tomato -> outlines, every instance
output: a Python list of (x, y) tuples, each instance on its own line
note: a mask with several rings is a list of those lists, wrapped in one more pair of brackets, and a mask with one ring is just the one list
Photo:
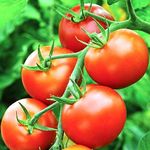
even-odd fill
[[(55, 131), (43, 131), (34, 129), (32, 134), (28, 134), (27, 128), (24, 126), (18, 123), (17, 119), (16, 118), (16, 111), (19, 119), (26, 119), (25, 114), (21, 108), (21, 107), (18, 102), (19, 102), (26, 107), (32, 117), (35, 113), (36, 113), (45, 108), (46, 106), (45, 104), (35, 99), (30, 98), (26, 98), (18, 101), (17, 101), (10, 106), (9, 106), (4, 115), (1, 124), (1, 129), (2, 137), (5, 143), (10, 150), (37, 150), (40, 148), (43, 150), (45, 150), (51, 146), (55, 139), (55, 135), (56, 135)], [(57, 122), (55, 117), (52, 111), (49, 111), (44, 114), (41, 117), (38, 121), (39, 125), (55, 128), (57, 127)]]
[[(29, 70), (25, 68), (22, 69), (22, 81), (25, 89), (30, 96), (37, 99), (47, 103), (52, 103), (49, 101), (45, 99), (50, 98), (50, 95), (61, 96), (64, 92), (69, 80), (69, 78), (73, 70), (76, 63), (76, 58), (64, 58), (62, 59), (58, 59), (52, 60), (52, 64), (49, 70), (47, 71), (37, 71)], [(27, 59), (25, 62), (25, 65), (31, 66), (35, 66), (37, 62), (39, 62), (37, 51), (34, 51)], [(57, 55), (71, 53), (71, 51), (67, 49), (63, 48), (56, 47), (55, 46), (53, 55), (55, 56)], [(44, 46), (46, 47), (41, 47), (41, 51), (44, 57), (48, 56), (50, 48), (49, 46)]]
[(62, 150), (93, 150), (89, 148), (81, 145), (74, 145), (72, 146), (71, 146), (67, 148), (66, 148)]
[(65, 105), (62, 112), (62, 125), (63, 129), (68, 137), (74, 142), (78, 144), (84, 145), (91, 148), (96, 148), (104, 146), (112, 142), (119, 134), (123, 128), (126, 120), (126, 109), (125, 104), (121, 97), (117, 92), (110, 88), (105, 86), (93, 85), (92, 86), (88, 88), (86, 92), (77, 102), (72, 105)]
[[(86, 30), (91, 33), (94, 32), (95, 32), (99, 33), (100, 31), (97, 26), (97, 25), (93, 19), (89, 16), (90, 17), (85, 17), (87, 18), (78, 23), (75, 23), (71, 21), (66, 19), (67, 18), (62, 18), (62, 19), (59, 25), (59, 35), (60, 41), (63, 47), (73, 50), (75, 52), (79, 51), (86, 47), (87, 46), (83, 44), (76, 39), (76, 37), (80, 40), (81, 40), (88, 43), (90, 40), (88, 36), (84, 33), (81, 28), (83, 27)], [(96, 15), (105, 17), (108, 19), (113, 20), (113, 18), (105, 9), (98, 5), (94, 4), (93, 3), (91, 10), (91, 12), (95, 14)], [(78, 5), (71, 9), (75, 12), (78, 13), (80, 12), (80, 5)], [(106, 28), (107, 24), (101, 21), (97, 21), (105, 28)], [(90, 5), (89, 4), (85, 4), (85, 8), (87, 11)], [(68, 13), (67, 16), (70, 16)]]
[(147, 68), (148, 64), (148, 49), (143, 39), (137, 34), (135, 32), (128, 29), (120, 29), (110, 34), (110, 37), (106, 45), (105, 45), (101, 48), (89, 48), (89, 49), (85, 57), (85, 66), (87, 70), (87, 71), (93, 80), (102, 85), (108, 86), (114, 88), (121, 88), (126, 87), (134, 83), (140, 79), (144, 74)]

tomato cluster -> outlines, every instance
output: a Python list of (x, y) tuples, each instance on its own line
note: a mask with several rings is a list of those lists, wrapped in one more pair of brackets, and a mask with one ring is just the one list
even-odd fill
[[(62, 128), (67, 136), (74, 142), (79, 145), (72, 146), (64, 149), (65, 150), (90, 150), (110, 144), (119, 135), (123, 128), (126, 120), (126, 107), (122, 97), (113, 89), (126, 87), (138, 81), (144, 74), (148, 65), (148, 50), (146, 45), (141, 37), (133, 31), (126, 29), (121, 29), (110, 33), (107, 43), (98, 48), (90, 47), (86, 53), (84, 61), (85, 67), (91, 78), (98, 83), (85, 86), (86, 90), (78, 98), (73, 95), (69, 98), (75, 97), (77, 101), (73, 105), (64, 104), (61, 117)], [(64, 18), (61, 21), (59, 27), (59, 34), (61, 43), (64, 48), (56, 47), (53, 50), (53, 56), (63, 55), (62, 58), (52, 59), (50, 55), (51, 46), (45, 46), (40, 48), (40, 55), (38, 50), (34, 51), (27, 59), (24, 65), (32, 67), (37, 66), (39, 70), (30, 69), (25, 66), (22, 70), (22, 81), (25, 89), (32, 98), (27, 98), (17, 101), (8, 108), (3, 117), (1, 125), (1, 129), (3, 140), (10, 150), (36, 150), (40, 149), (45, 150), (49, 148), (54, 143), (56, 135), (56, 131), (43, 131), (38, 129), (34, 129), (34, 125), (27, 126), (26, 124), (21, 124), (17, 118), (23, 120), (27, 119), (25, 113), (19, 103), (25, 107), (31, 117), (54, 102), (46, 99), (50, 99), (53, 96), (61, 97), (67, 88), (72, 73), (77, 74), (73, 72), (78, 58), (73, 57), (67, 57), (68, 53), (71, 56), (75, 52), (82, 53), (85, 46), (84, 44), (79, 42), (77, 39), (81, 40), (86, 43), (91, 42), (90, 39), (81, 28), (84, 28), (87, 32), (92, 33), (100, 32), (96, 21), (91, 17), (85, 15), (85, 18), (78, 22), (73, 22)], [(57, 121), (53, 112), (50, 110), (40, 117), (37, 123), (43, 126), (53, 128), (57, 128)], [(95, 14), (111, 20), (114, 20), (112, 16), (100, 6), (96, 5), (92, 5), (90, 11)], [(41, 66), (40, 57), (42, 57), (44, 66), (49, 68), (45, 70), (40, 70)], [(76, 13), (79, 13), (81, 9), (79, 5), (71, 9)], [(98, 20), (99, 25), (100, 24), (106, 29), (106, 23)], [(90, 4), (85, 4), (85, 10), (89, 10)], [(33, 128), (33, 132), (29, 133), (27, 128)], [(69, 13), (65, 16), (72, 18), (73, 17)], [(48, 59), (48, 61), (43, 61)]]

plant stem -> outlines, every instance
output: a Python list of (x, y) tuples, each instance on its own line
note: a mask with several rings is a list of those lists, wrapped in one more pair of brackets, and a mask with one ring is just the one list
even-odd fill
[[(72, 87), (72, 83), (73, 84), (71, 80), (75, 81), (79, 79), (81, 74), (81, 68), (83, 68), (84, 64), (84, 58), (86, 54), (89, 47), (87, 46), (85, 49), (80, 52), (78, 56), (78, 60), (74, 69), (70, 77), (72, 79), (70, 80), (69, 81), (69, 82), (64, 93), (62, 97), (69, 97), (70, 93), (68, 89), (70, 88), (68, 87)], [(63, 146), (62, 142), (63, 136), (63, 131), (61, 122), (62, 110), (64, 104), (60, 104), (60, 114), (58, 124), (58, 128), (57, 133), (56, 140), (54, 144), (50, 149), (51, 150), (62, 150)]]
[(63, 136), (64, 132), (62, 128), (61, 117), (62, 119), (61, 115), (62, 117), (62, 113), (63, 105), (65, 104), (60, 104), (60, 108), (59, 117), (57, 129), (56, 141), (55, 142), (51, 148), (48, 150), (62, 150), (63, 146), (62, 139), (63, 141)]
[[(31, 118), (30, 123), (31, 125), (35, 124), (40, 117), (42, 115), (49, 110), (53, 109), (55, 107), (60, 103), (56, 102), (54, 103), (51, 105), (50, 105), (44, 109), (37, 113)], [(56, 59), (66, 58), (75, 57), (79, 57), (81, 55), (83, 55), (81, 54), (85, 51), (84, 49), (82, 53), (82, 51), (75, 53), (65, 54), (54, 56), (53, 56), (50, 58), (51, 60)], [(75, 69), (74, 70), (72, 74), (74, 75), (71, 75), (75, 78), (71, 78), (74, 80), (76, 78), (76, 74), (79, 74), (76, 72), (80, 71), (79, 72), (81, 71), (77, 70), (79, 68)], [(67, 87), (62, 97), (67, 97), (68, 95), (68, 89)], [(77, 61), (76, 67), (77, 66), (80, 65)], [(67, 84), (70, 85), (70, 82)]]
[(54, 13), (53, 8), (55, 4), (55, 2), (54, 4), (55, 0), (52, 0), (50, 10), (50, 14), (49, 27), (50, 35), (50, 39), (53, 38), (54, 34), (53, 30), (54, 31), (53, 27), (54, 29), (54, 19), (55, 11)]
[(104, 22), (107, 22), (109, 25), (113, 23), (114, 21), (108, 19), (104, 17), (96, 15), (86, 10), (84, 10), (84, 13), (86, 16), (90, 16), (96, 19), (96, 20), (100, 20)]
[(129, 16), (129, 19), (121, 22), (117, 21), (113, 21), (101, 16), (96, 15), (88, 11), (84, 10), (84, 14), (87, 16), (90, 16), (96, 19), (96, 20), (100, 20), (104, 22), (106, 22), (110, 25), (109, 29), (111, 32), (122, 28), (127, 28), (135, 30), (141, 30), (145, 32), (150, 33), (150, 23), (146, 22), (147, 21), (142, 20), (137, 16), (135, 11), (132, 5), (131, 0), (126, 0), (126, 4)]
[(132, 5), (131, 0), (126, 0), (126, 4), (129, 16), (129, 18), (130, 22), (128, 26), (129, 26), (130, 29), (133, 29), (142, 30), (142, 31), (150, 33), (150, 23), (146, 22), (143, 20), (142, 20), (137, 16), (135, 11)]
[(129, 19), (130, 17), (132, 21), (135, 21), (137, 17), (137, 16), (131, 2), (131, 0), (126, 0), (126, 4), (129, 16)]
[(81, 15), (81, 19), (84, 19), (85, 18), (84, 11), (84, 0), (80, 0), (80, 7)]
[(79, 52), (75, 53), (63, 54), (55, 56), (53, 56), (50, 58), (51, 60), (65, 58), (69, 58), (78, 57), (78, 55), (82, 52)]
[(34, 125), (43, 114), (52, 109), (58, 105), (60, 104), (57, 102), (56, 102), (52, 104), (47, 107), (34, 115), (31, 119), (30, 121), (30, 125)]

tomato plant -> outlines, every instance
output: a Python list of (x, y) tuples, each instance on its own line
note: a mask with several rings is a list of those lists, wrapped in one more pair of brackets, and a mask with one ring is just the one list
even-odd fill
[[(76, 39), (77, 37), (80, 41), (81, 40), (88, 43), (90, 40), (90, 39), (81, 28), (83, 28), (90, 33), (95, 32), (99, 33), (100, 31), (97, 26), (93, 18), (88, 16), (84, 19), (77, 23), (69, 20), (63, 17), (59, 25), (59, 35), (60, 41), (63, 47), (70, 49), (76, 52), (81, 50), (87, 46), (83, 44)], [(91, 12), (97, 15), (105, 17), (111, 20), (113, 20), (113, 18), (105, 9), (98, 5), (94, 5), (96, 4), (92, 5), (90, 12)], [(73, 6), (72, 10), (77, 13), (81, 12), (80, 11), (80, 5), (78, 5), (74, 7)], [(105, 28), (107, 27), (106, 23), (101, 21), (97, 21)], [(88, 10), (90, 5), (89, 4), (85, 4), (85, 10)], [(70, 16), (70, 14), (67, 14), (67, 16)]]
[(89, 148), (82, 145), (74, 145), (69, 147), (68, 147), (63, 150), (93, 150)]
[[(132, 0), (126, 0), (120, 3), (119, 0), (95, 1), (106, 8), (115, 9), (114, 17), (117, 18), (118, 11), (121, 6), (129, 17), (125, 20), (121, 21), (114, 20), (111, 14), (110, 14), (100, 6), (93, 4), (84, 4), (84, 0), (80, 0), (80, 5), (77, 5), (71, 9), (65, 7), (63, 1), (50, 0), (51, 2), (38, 1), (38, 4), (32, 1), (33, 5), (28, 4), (27, 8), (25, 9), (21, 20), (13, 20), (23, 9), (26, 0), (14, 0), (11, 5), (7, 2), (2, 2), (1, 10), (7, 13), (0, 13), (1, 18), (7, 17), (7, 19), (1, 19), (0, 26), (1, 33), (0, 36), (0, 42), (4, 39), (4, 35), (11, 33), (14, 29), (19, 32), (11, 34), (8, 41), (4, 41), (1, 45), (0, 53), (2, 65), (0, 68), (1, 73), (0, 78), (1, 82), (0, 87), (0, 99), (6, 100), (10, 97), (25, 97), (26, 92), (34, 98), (23, 99), (16, 102), (9, 107), (6, 111), (1, 122), (1, 118), (5, 108), (4, 104), (0, 102), (1, 110), (0, 117), (2, 137), (5, 143), (10, 150), (46, 150), (48, 149), (53, 150), (72, 149), (82, 149), (87, 150), (101, 148), (108, 145), (105, 149), (125, 149), (129, 147), (136, 150), (137, 142), (146, 130), (141, 130), (137, 125), (145, 126), (145, 121), (141, 122), (133, 114), (137, 110), (140, 114), (142, 109), (145, 111), (149, 105), (147, 88), (149, 80), (148, 71), (144, 77), (142, 83), (138, 83), (131, 87), (119, 91), (122, 94), (123, 98), (111, 88), (124, 88), (138, 81), (144, 74), (148, 65), (148, 54), (150, 26), (149, 19), (146, 15), (149, 10), (149, 1), (143, 1), (141, 6), (136, 0), (132, 3)], [(20, 67), (28, 52), (28, 47), (33, 47), (38, 44), (47, 45), (52, 36), (55, 40), (55, 44), (60, 45), (59, 40), (65, 48), (55, 47), (53, 42), (52, 46), (44, 46), (33, 52), (26, 60), (21, 73), (22, 82), (21, 84), (19, 78)], [(123, 99), (126, 101), (128, 113), (131, 116), (127, 122), (125, 129), (116, 141), (113, 142), (122, 131), (126, 120), (126, 108)], [(89, 74), (97, 83), (97, 85), (85, 85), (89, 82), (93, 82), (82, 71), (85, 67)], [(59, 18), (57, 13), (61, 14), (63, 18), (60, 23), (58, 32), (58, 22)], [(139, 147), (146, 147), (144, 141), (147, 137), (141, 140)], [(80, 144), (68, 147), (68, 140), (72, 140), (74, 144)], [(0, 135), (0, 150), (6, 148), (1, 140)], [(143, 36), (144, 40), (132, 30), (134, 29)], [(58, 118), (58, 125), (54, 113), (50, 110), (54, 110)], [(19, 86), (23, 84), (26, 91)], [(8, 31), (2, 30), (5, 25)], [(70, 139), (64, 139), (66, 134)], [(73, 5), (65, 1), (66, 5)], [(111, 4), (118, 2), (115, 6)], [(16, 11), (11, 9), (17, 7)], [(145, 115), (140, 115), (143, 119)], [(108, 8), (106, 3), (110, 4)], [(25, 18), (31, 18), (27, 21)], [(150, 117), (148, 113), (146, 118)], [(30, 26), (26, 25), (31, 22)], [(22, 26), (21, 30), (18, 25)], [(11, 93), (7, 94), (10, 89)], [(7, 56), (4, 52), (8, 52)], [(144, 88), (140, 88), (141, 84)], [(146, 41), (147, 45), (143, 42)], [(51, 99), (51, 101), (46, 100)]]
[(115, 31), (110, 34), (110, 37), (106, 45), (105, 45), (101, 48), (91, 48), (89, 49), (85, 58), (85, 66), (89, 74), (97, 83), (114, 88), (122, 88), (130, 85), (134, 83), (140, 79), (144, 74), (145, 73), (148, 66), (149, 55), (148, 54), (148, 49), (143, 39), (137, 34), (135, 32), (128, 29), (122, 29)]
[(91, 85), (93, 86), (89, 87), (85, 94), (81, 97), (79, 101), (78, 101), (72, 105), (65, 105), (62, 112), (62, 126), (64, 130), (68, 137), (76, 143), (92, 148), (95, 148), (104, 146), (110, 143), (118, 136), (122, 129), (126, 120), (126, 108), (124, 103), (122, 99), (119, 94), (112, 89), (108, 87), (96, 85)]
[[(64, 93), (66, 87), (69, 80), (69, 78), (72, 72), (76, 62), (76, 58), (65, 58), (63, 59), (58, 59), (52, 60), (50, 68), (46, 71), (35, 71), (24, 68), (22, 70), (22, 81), (25, 89), (28, 93), (31, 96), (37, 99), (45, 102), (49, 104), (50, 102), (47, 100), (45, 99), (50, 98), (51, 95), (60, 96)], [(25, 62), (25, 65), (34, 66), (37, 64), (35, 63), (39, 63), (39, 60), (37, 51), (34, 51), (27, 59)], [(71, 53), (71, 51), (67, 49), (63, 48), (55, 47), (54, 50), (53, 55), (56, 56), (62, 54), (66, 54)], [(50, 47), (48, 46), (44, 46), (46, 47), (41, 47), (41, 52), (43, 56), (44, 57), (45, 57), (49, 55)]]
[[(38, 150), (39, 148), (43, 149), (41, 150), (49, 148), (51, 146), (55, 139), (55, 135), (56, 135), (55, 131), (44, 131), (33, 129), (33, 133), (31, 134), (28, 133), (27, 127), (20, 124), (18, 122), (16, 118), (16, 112), (17, 114), (19, 119), (26, 119), (25, 113), (24, 113), (19, 104), (19, 102), (27, 108), (31, 116), (45, 108), (46, 106), (45, 104), (35, 99), (29, 98), (25, 98), (27, 99), (22, 99), (18, 101), (17, 101), (10, 106), (9, 106), (4, 115), (1, 124), (1, 131), (3, 139), (5, 143), (10, 150)], [(57, 122), (55, 117), (52, 111), (47, 111), (43, 116), (42, 115), (38, 121), (39, 124), (43, 126), (51, 127), (52, 128), (56, 128), (57, 126)]]

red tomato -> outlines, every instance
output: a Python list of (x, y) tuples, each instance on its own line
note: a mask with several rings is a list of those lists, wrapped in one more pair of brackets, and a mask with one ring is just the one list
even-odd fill
[[(48, 98), (50, 98), (50, 95), (61, 96), (64, 92), (69, 80), (69, 78), (73, 70), (76, 63), (76, 58), (64, 58), (62, 59), (58, 59), (52, 60), (52, 64), (50, 69), (49, 70), (44, 72), (42, 71), (36, 71), (28, 70), (24, 68), (22, 70), (22, 81), (25, 89), (31, 97), (33, 97), (37, 99), (45, 102), (49, 104), (51, 102), (46, 100)], [(39, 62), (37, 51), (34, 51), (27, 59), (24, 65), (35, 66), (37, 62)], [(53, 55), (57, 55), (71, 53), (71, 51), (67, 49), (63, 48), (56, 47), (55, 46)], [(41, 51), (44, 57), (48, 56), (50, 48), (49, 46), (44, 46), (46, 47), (41, 47)]]
[[(26, 107), (32, 117), (35, 113), (36, 113), (45, 108), (47, 106), (46, 105), (36, 99), (26, 98), (27, 99), (22, 99), (14, 103), (10, 106), (9, 106), (4, 115), (2, 120), (1, 127), (2, 137), (5, 143), (10, 150), (37, 150), (40, 148), (42, 149), (40, 150), (45, 150), (51, 146), (55, 139), (55, 137), (56, 133), (53, 131), (43, 131), (34, 129), (32, 134), (28, 134), (27, 128), (24, 126), (18, 123), (17, 119), (16, 118), (16, 111), (19, 119), (26, 119), (25, 114), (21, 108), (21, 107), (18, 102), (19, 102)], [(43, 115), (41, 117), (38, 121), (39, 124), (45, 126), (55, 128), (57, 127), (57, 122), (55, 117), (52, 111), (48, 111)]]
[[(90, 17), (86, 17), (86, 19), (78, 23), (75, 23), (71, 21), (64, 18), (61, 21), (59, 27), (59, 35), (60, 41), (63, 47), (70, 49), (76, 52), (81, 50), (87, 46), (83, 44), (76, 39), (76, 37), (80, 40), (81, 40), (88, 43), (90, 40), (88, 36), (84, 33), (81, 28), (83, 27), (86, 30), (91, 33), (94, 32), (100, 33), (98, 32), (100, 32), (97, 26), (97, 25), (94, 20)], [(91, 10), (91, 12), (95, 14), (95, 15), (102, 16), (106, 17), (108, 19), (113, 20), (113, 18), (105, 9), (98, 5), (94, 4), (93, 3)], [(80, 12), (80, 5), (78, 5), (71, 9), (75, 12), (78, 13)], [(106, 27), (106, 23), (102, 22), (103, 21), (98, 21), (105, 29)], [(87, 11), (90, 5), (89, 4), (85, 4), (85, 8)], [(70, 16), (68, 13), (67, 16)]]
[(147, 68), (148, 64), (148, 49), (143, 39), (137, 34), (135, 32), (128, 29), (120, 29), (110, 34), (110, 37), (107, 44), (103, 47), (98, 49), (94, 48), (90, 48), (87, 53), (85, 57), (85, 66), (87, 70), (87, 71), (93, 80), (102, 85), (108, 86), (114, 88), (122, 88), (130, 85), (134, 83), (141, 78), (144, 74)]
[(66, 148), (62, 150), (93, 150), (89, 148), (81, 145), (74, 145), (72, 146), (71, 146), (67, 148)]
[(104, 146), (112, 142), (119, 134), (123, 128), (126, 120), (126, 109), (125, 104), (120, 95), (112, 89), (108, 87), (96, 85), (91, 85), (93, 86), (89, 87), (83, 97), (80, 98), (77, 102), (72, 105), (65, 105), (62, 112), (62, 126), (67, 136), (73, 141), (78, 144), (84, 145), (91, 148), (96, 148)]

